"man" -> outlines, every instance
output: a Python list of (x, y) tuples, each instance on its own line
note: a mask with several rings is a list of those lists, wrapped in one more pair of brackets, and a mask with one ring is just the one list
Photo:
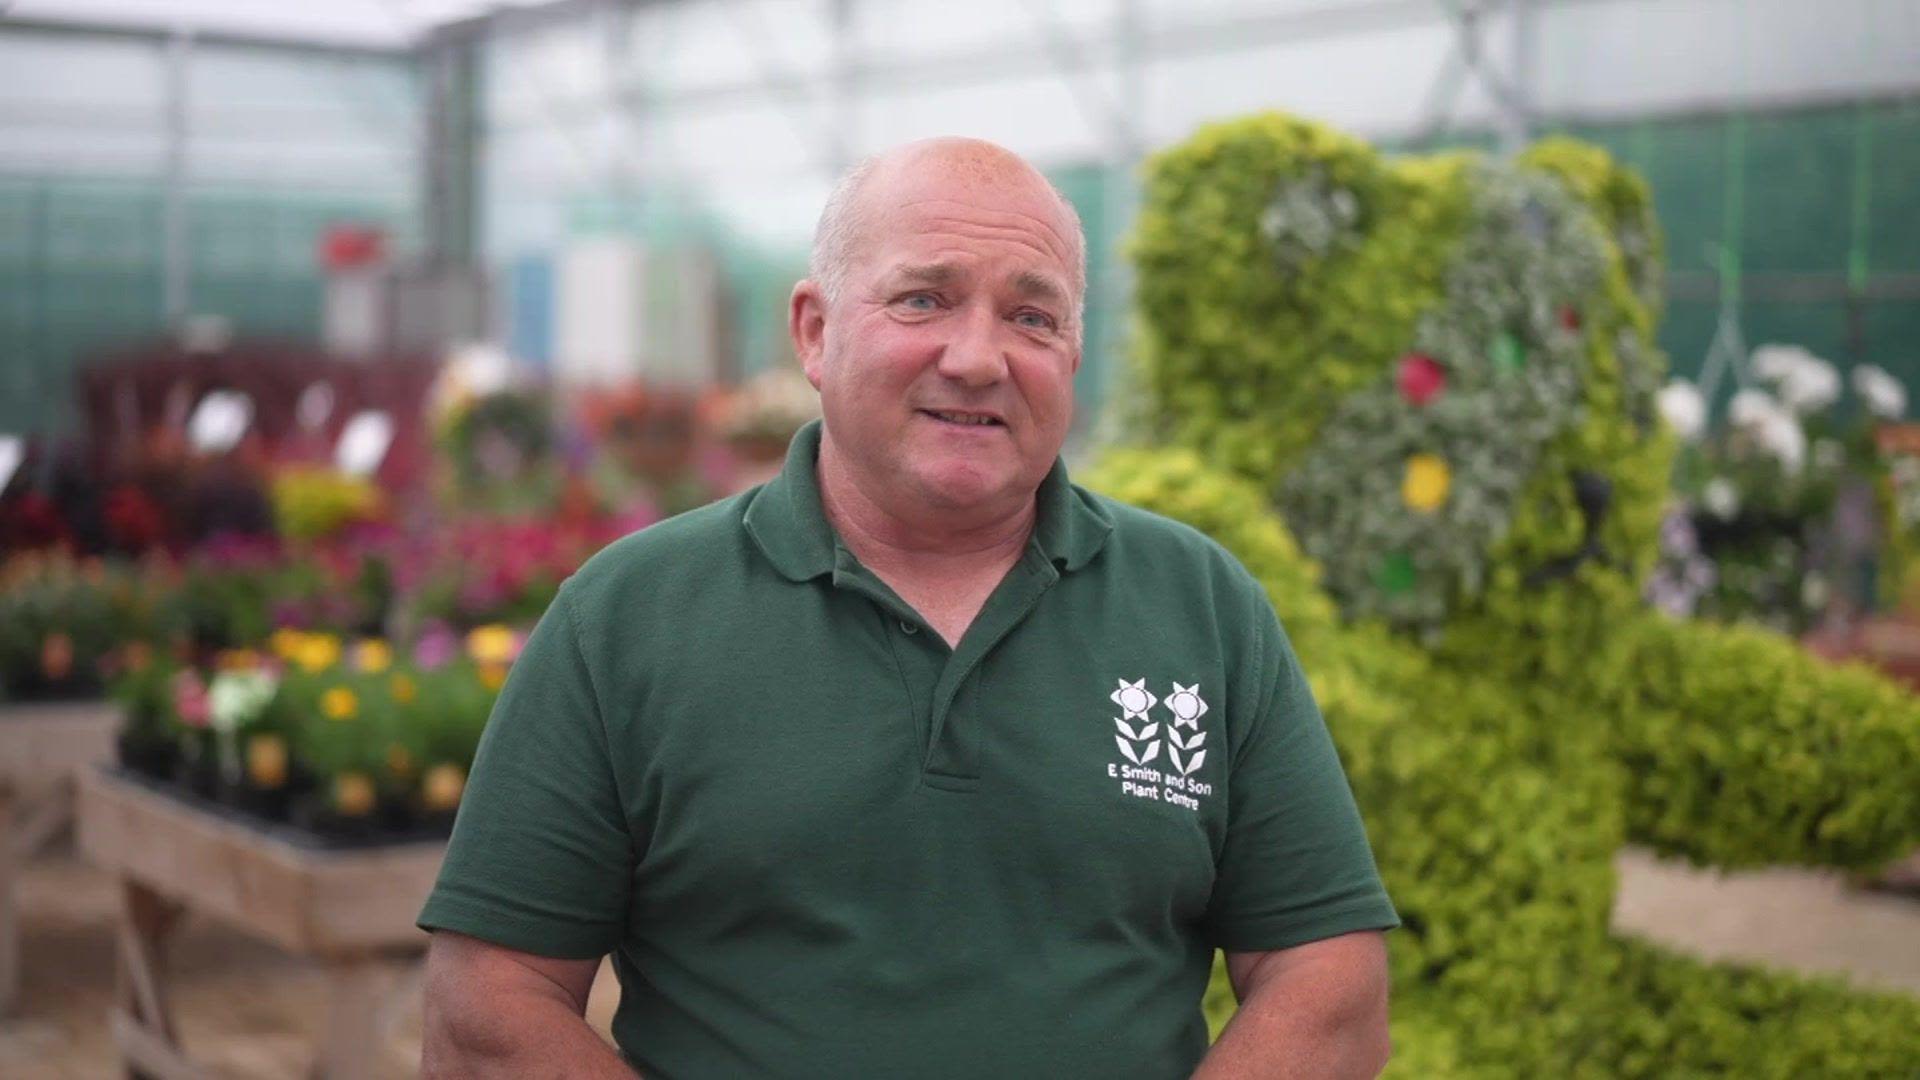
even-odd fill
[[(424, 1063), (430, 1076), (865, 1077), (1372, 1077), (1386, 1061), (1386, 971), (1380, 931), (1395, 924), (1329, 738), (1271, 608), (1243, 568), (1196, 532), (1073, 488), (1059, 463), (1080, 356), (1085, 247), (1072, 209), (1031, 166), (989, 143), (935, 139), (884, 155), (844, 180), (822, 216), (811, 277), (793, 290), (790, 331), (825, 418), (796, 437), (784, 472), (766, 486), (634, 534), (596, 557), (567, 583), (519, 659), (489, 725), (440, 881), (420, 920), (434, 933), (427, 989)], [(1198, 1004), (1215, 947), (1225, 948), (1242, 1010), (1210, 1052)], [(615, 1054), (580, 1019), (599, 959), (611, 951), (621, 986)]]

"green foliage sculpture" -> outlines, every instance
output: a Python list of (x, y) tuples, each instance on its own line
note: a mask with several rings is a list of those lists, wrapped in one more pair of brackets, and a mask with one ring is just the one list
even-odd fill
[(1672, 448), (1652, 405), (1665, 362), (1652, 342), (1661, 287), (1659, 238), (1644, 185), (1596, 148), (1554, 139), (1505, 164), (1467, 155), (1390, 162), (1359, 142), (1301, 120), (1269, 114), (1211, 126), (1151, 161), (1135, 247), (1141, 338), (1126, 429), (1141, 447), (1111, 451), (1088, 478), (1119, 497), (1195, 524), (1240, 556), (1266, 586), (1305, 664), (1346, 762), (1405, 928), (1394, 936), (1396, 1076), (1913, 1076), (1920, 1059), (1920, 1001), (1784, 974), (1697, 962), (1609, 934), (1616, 852), (1629, 841), (1720, 868), (1784, 863), (1862, 869), (1886, 862), (1920, 839), (1920, 702), (1869, 671), (1821, 665), (1789, 641), (1752, 629), (1673, 622), (1641, 605), (1639, 586), (1653, 559)]

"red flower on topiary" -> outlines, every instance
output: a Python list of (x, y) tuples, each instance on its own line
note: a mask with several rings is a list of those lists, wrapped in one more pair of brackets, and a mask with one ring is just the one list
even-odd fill
[(1562, 327), (1570, 332), (1577, 332), (1581, 327), (1581, 315), (1573, 306), (1565, 306), (1560, 309), (1559, 316)]
[(1444, 390), (1446, 382), (1445, 370), (1432, 358), (1420, 353), (1409, 353), (1401, 360), (1398, 372), (1397, 383), (1399, 391), (1405, 399), (1416, 406), (1425, 406)]

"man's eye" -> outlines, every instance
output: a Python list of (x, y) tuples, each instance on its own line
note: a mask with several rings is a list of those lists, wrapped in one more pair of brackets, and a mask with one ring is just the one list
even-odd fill
[(931, 311), (937, 308), (937, 302), (931, 294), (923, 293), (911, 293), (901, 298), (898, 302), (901, 306), (914, 311)]
[(1049, 316), (1043, 313), (1035, 311), (1022, 311), (1015, 316), (1015, 321), (1021, 326), (1032, 329), (1051, 330), (1055, 328), (1055, 321)]

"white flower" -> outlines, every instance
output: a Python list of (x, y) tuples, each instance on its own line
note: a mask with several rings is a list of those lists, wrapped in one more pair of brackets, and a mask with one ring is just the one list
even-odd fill
[(1783, 412), (1782, 407), (1763, 391), (1750, 388), (1737, 391), (1729, 404), (1728, 417), (1734, 425), (1745, 428), (1758, 428), (1770, 418)]
[(1754, 349), (1751, 355), (1749, 366), (1754, 375), (1765, 381), (1776, 384), (1785, 380), (1808, 361), (1817, 361), (1816, 357), (1803, 346), (1782, 344), (1767, 344)]
[(1681, 439), (1690, 442), (1697, 441), (1705, 429), (1706, 403), (1699, 390), (1689, 380), (1675, 379), (1657, 394), (1658, 409), (1669, 425)]
[(1896, 419), (1903, 415), (1907, 404), (1907, 393), (1901, 382), (1881, 368), (1874, 365), (1861, 365), (1853, 370), (1851, 378), (1852, 386), (1870, 413), (1879, 418)]
[(1754, 351), (1750, 367), (1758, 377), (1772, 385), (1784, 405), (1798, 415), (1826, 408), (1838, 400), (1840, 389), (1839, 373), (1833, 365), (1800, 346), (1784, 345), (1766, 345)]
[(1723, 477), (1717, 477), (1707, 484), (1703, 492), (1703, 502), (1707, 510), (1720, 520), (1730, 520), (1738, 513), (1740, 506), (1740, 497), (1737, 489), (1731, 481)]
[(1801, 599), (1804, 607), (1811, 610), (1816, 610), (1824, 607), (1829, 596), (1829, 589), (1821, 574), (1809, 572), (1802, 581)]
[(277, 679), (262, 669), (221, 672), (215, 676), (208, 689), (209, 724), (219, 733), (230, 734), (257, 717), (273, 699), (277, 688)]
[(1783, 412), (1770, 417), (1755, 430), (1760, 443), (1769, 451), (1788, 473), (1798, 473), (1805, 463), (1807, 452), (1806, 434), (1795, 416)]

